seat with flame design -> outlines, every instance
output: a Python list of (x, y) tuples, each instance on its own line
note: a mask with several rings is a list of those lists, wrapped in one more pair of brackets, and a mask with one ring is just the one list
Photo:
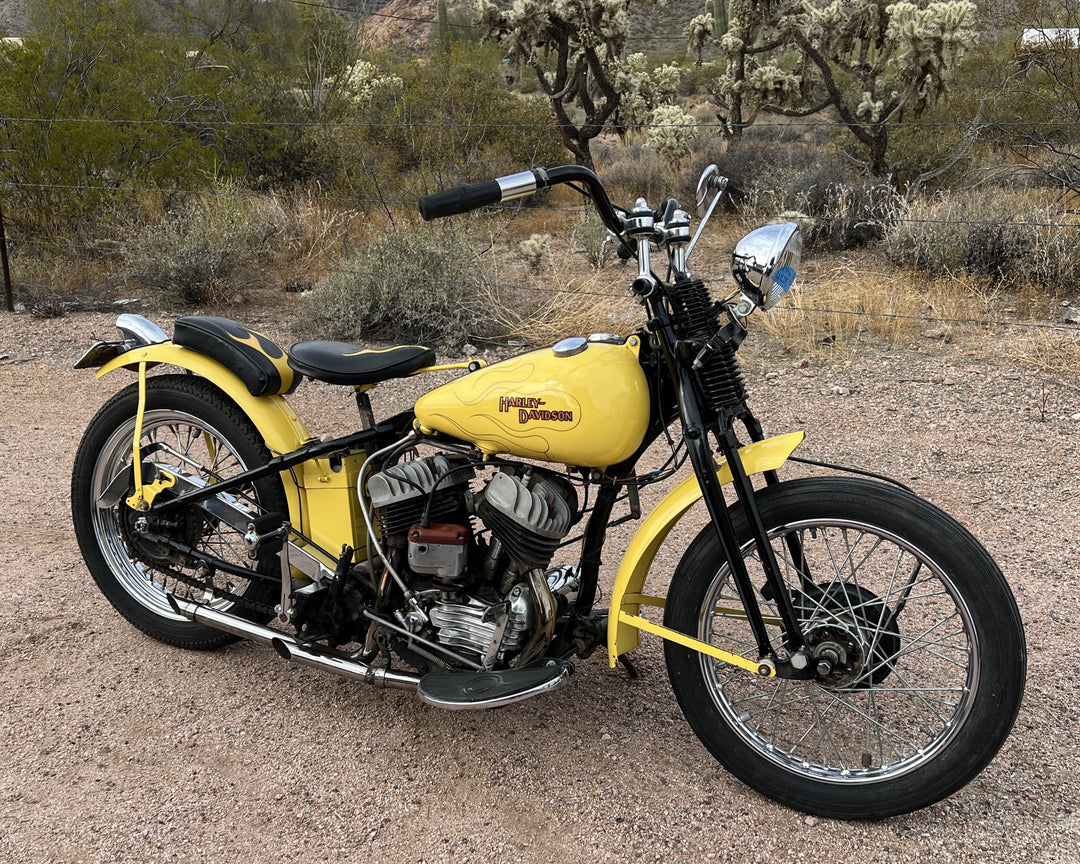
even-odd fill
[(435, 351), (422, 346), (396, 346), (383, 349), (372, 349), (345, 342), (316, 340), (297, 343), (289, 349), (289, 365), (297, 372), (313, 379), (329, 383), (356, 386), (372, 385), (388, 379), (406, 377), (435, 362)]
[(173, 344), (194, 350), (216, 360), (238, 376), (253, 396), (284, 394), (293, 391), (303, 379), (289, 364), (285, 351), (267, 337), (233, 320), (215, 316), (184, 316), (174, 323)]

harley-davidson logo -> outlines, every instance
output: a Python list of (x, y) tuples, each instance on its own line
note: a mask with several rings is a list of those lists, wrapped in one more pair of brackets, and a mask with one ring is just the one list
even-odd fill
[(512, 397), (504, 396), (499, 398), (499, 413), (508, 413), (517, 408), (519, 424), (524, 424), (530, 421), (566, 422), (574, 422), (573, 411), (565, 410), (549, 410), (542, 408), (547, 403), (542, 399), (535, 397)]

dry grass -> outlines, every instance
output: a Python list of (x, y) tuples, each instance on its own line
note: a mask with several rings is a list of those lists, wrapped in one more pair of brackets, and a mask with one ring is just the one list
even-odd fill
[[(597, 270), (573, 243), (574, 232), (580, 223), (580, 212), (560, 214), (561, 229), (553, 230), (551, 221), (517, 220), (501, 234), (491, 238), (493, 246), (483, 258), (487, 274), (483, 300), (491, 320), (492, 331), (531, 344), (546, 344), (567, 336), (586, 334), (599, 331), (629, 333), (642, 323), (640, 311), (630, 298), (627, 286), (631, 277), (626, 269), (617, 263), (608, 263)], [(554, 239), (539, 260), (527, 260), (518, 250), (521, 240), (531, 236), (525, 231), (546, 226)]]
[(871, 256), (860, 256), (858, 263), (845, 256), (828, 257), (804, 264), (804, 271), (788, 298), (766, 316), (765, 327), (788, 352), (812, 354), (819, 351), (855, 350), (860, 340), (867, 336), (893, 344), (907, 343), (926, 335), (936, 338), (953, 339), (1000, 318), (1001, 294), (985, 281), (966, 275), (932, 278), (916, 271), (898, 268)]
[(642, 322), (640, 311), (625, 291), (620, 292), (620, 284), (613, 284), (608, 273), (602, 272), (575, 277), (550, 276), (541, 283), (509, 287), (499, 283), (489, 284), (485, 300), (498, 330), (510, 337), (533, 345), (550, 343), (571, 335), (585, 335), (599, 331), (629, 334)]
[[(1046, 314), (1047, 287), (1031, 282), (1003, 287), (1001, 281), (959, 270), (935, 278), (890, 259), (885, 251), (849, 254), (807, 251), (796, 288), (776, 309), (754, 318), (750, 325), (770, 333), (783, 350), (801, 355), (855, 353), (865, 341), (908, 344), (926, 335), (956, 340), (1001, 324), (1000, 319), (1035, 321)], [(644, 318), (627, 291), (634, 269), (614, 259), (613, 246), (596, 255), (604, 233), (582, 215), (589, 211), (575, 191), (561, 188), (534, 207), (457, 217), (454, 221), (477, 254), (481, 313), (493, 338), (545, 344), (566, 336), (602, 331), (625, 334), (641, 326)], [(311, 287), (342, 268), (352, 254), (388, 232), (412, 232), (417, 219), (413, 206), (365, 213), (315, 195), (240, 197), (227, 189), (187, 203), (188, 211), (219, 227), (244, 223), (260, 249), (260, 305), (284, 297), (289, 289)], [(116, 243), (73, 261), (17, 256), (14, 265), (19, 300), (51, 316), (77, 307), (78, 297), (115, 298), (118, 290), (132, 297), (137, 287), (120, 279), (125, 262)], [(1008, 357), (1046, 370), (1073, 371), (1080, 365), (1080, 336), (1067, 331), (1009, 328), (1006, 340)], [(719, 298), (731, 289), (729, 254), (740, 236), (758, 225), (740, 217), (717, 214), (694, 254), (692, 266)], [(526, 261), (519, 245), (534, 234), (551, 235), (551, 243), (540, 255)], [(139, 201), (133, 223), (153, 223), (160, 197)], [(1012, 205), (1025, 202), (1018, 194)]]
[(1005, 355), (1011, 360), (1021, 362), (1046, 371), (1064, 374), (1074, 377), (1080, 366), (1080, 330), (1067, 330), (1063, 328), (1045, 329), (1036, 329), (1032, 328), (1012, 335), (1007, 344)]

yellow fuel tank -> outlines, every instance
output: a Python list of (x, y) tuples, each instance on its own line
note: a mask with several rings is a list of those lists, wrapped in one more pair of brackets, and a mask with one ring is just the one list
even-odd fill
[(639, 362), (640, 338), (633, 335), (624, 341), (604, 336), (605, 342), (577, 337), (488, 366), (428, 392), (415, 403), (415, 415), (422, 430), (439, 432), (471, 442), (487, 455), (504, 454), (577, 466), (603, 468), (621, 462), (633, 454), (644, 438), (650, 415), (650, 401), (647, 381)]

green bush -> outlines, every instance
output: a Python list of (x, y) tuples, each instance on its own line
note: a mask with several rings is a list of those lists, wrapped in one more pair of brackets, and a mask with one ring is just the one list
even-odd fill
[(540, 165), (562, 164), (567, 159), (544, 99), (519, 95), (507, 88), (501, 73), (501, 53), (489, 47), (453, 45), (449, 53), (437, 52), (422, 62), (414, 61), (393, 69), (403, 82), (399, 91), (374, 98), (365, 114), (368, 127), (365, 133), (366, 145), (376, 153), (382, 170), (413, 176), (427, 189), (443, 188), (460, 183), (484, 180)]
[(448, 223), (410, 225), (380, 236), (362, 250), (340, 264), (333, 274), (310, 295), (312, 324), (324, 337), (357, 342), (370, 340), (409, 341), (421, 344), (443, 341), (454, 346), (487, 335), (492, 325), (485, 305), (486, 283), (465, 231)]
[(162, 304), (186, 308), (221, 305), (243, 299), (250, 269), (257, 264), (262, 251), (264, 235), (250, 215), (244, 201), (234, 194), (225, 193), (204, 203), (198, 203), (181, 214), (135, 231), (125, 245), (124, 274), (128, 281), (149, 290)]
[(571, 241), (574, 254), (582, 254), (593, 270), (602, 270), (616, 255), (616, 246), (614, 237), (606, 226), (601, 221), (595, 210), (590, 207), (583, 214), (571, 230)]

